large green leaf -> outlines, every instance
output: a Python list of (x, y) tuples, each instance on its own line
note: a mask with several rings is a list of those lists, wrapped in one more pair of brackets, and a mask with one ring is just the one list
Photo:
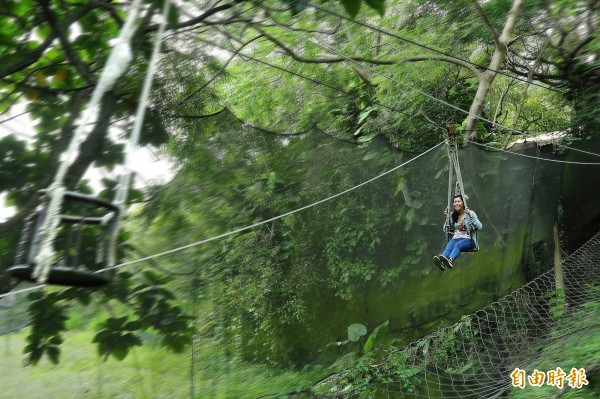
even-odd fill
[(179, 12), (178, 8), (175, 4), (171, 3), (168, 13), (168, 21), (167, 28), (172, 29), (176, 27), (179, 23)]
[(385, 0), (365, 0), (365, 3), (371, 8), (377, 11), (381, 17), (383, 17), (385, 13)]
[(373, 331), (369, 336), (364, 346), (364, 352), (367, 353), (383, 344), (384, 341), (388, 332), (388, 326), (389, 320), (376, 327)]
[(349, 340), (353, 342), (357, 342), (360, 338), (361, 337), (367, 334), (367, 330), (365, 326), (361, 324), (353, 324), (349, 326), (348, 327), (348, 336)]
[(360, 10), (361, 6), (361, 0), (340, 0), (344, 8), (351, 18), (355, 18), (358, 14)]

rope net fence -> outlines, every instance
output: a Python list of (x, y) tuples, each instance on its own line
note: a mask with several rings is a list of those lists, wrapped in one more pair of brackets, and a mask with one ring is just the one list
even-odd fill
[[(584, 377), (580, 369), (595, 368), (597, 364), (578, 364), (576, 359), (583, 354), (587, 356), (598, 350), (597, 345), (588, 345), (588, 338), (600, 330), (598, 301), (600, 301), (600, 279), (598, 271), (600, 263), (600, 233), (597, 234), (561, 263), (565, 289), (557, 289), (557, 272), (550, 270), (510, 294), (479, 311), (462, 317), (458, 323), (441, 329), (405, 347), (389, 351), (386, 361), (373, 367), (378, 375), (387, 376), (388, 382), (374, 388), (380, 397), (407, 398), (488, 398), (511, 397), (556, 397), (569, 388), (581, 388)], [(548, 391), (538, 391), (543, 385)]]

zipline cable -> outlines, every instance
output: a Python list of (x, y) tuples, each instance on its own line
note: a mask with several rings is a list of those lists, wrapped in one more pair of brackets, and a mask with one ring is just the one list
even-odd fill
[(418, 155), (403, 163), (376, 176), (354, 186), (325, 198), (314, 202), (296, 209), (265, 220), (215, 236), (166, 251), (138, 259), (122, 263), (113, 267), (102, 269), (97, 271), (98, 273), (107, 270), (114, 269), (141, 262), (158, 257), (170, 254), (216, 240), (245, 231), (252, 229), (258, 226), (263, 225), (313, 207), (331, 200), (355, 190), (397, 170), (405, 166), (444, 144), (444, 142), (440, 142), (434, 146)]
[(544, 158), (528, 155), (506, 150), (488, 145), (475, 142), (476, 141), (469, 140), (469, 142), (478, 146), (487, 148), (492, 150), (511, 154), (544, 161), (569, 164), (586, 165), (600, 165), (600, 163), (590, 162), (585, 162), (567, 161)]
[(600, 154), (587, 151), (578, 149), (568, 146), (558, 143), (556, 143), (557, 146), (569, 149), (575, 151), (583, 153), (594, 156), (596, 156), (600, 157)]

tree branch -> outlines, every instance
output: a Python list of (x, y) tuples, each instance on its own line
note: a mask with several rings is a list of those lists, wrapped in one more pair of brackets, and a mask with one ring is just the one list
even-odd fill
[(223, 108), (231, 115), (243, 125), (262, 132), (267, 133), (274, 135), (281, 136), (295, 136), (304, 134), (308, 132), (316, 126), (312, 125), (306, 129), (301, 131), (288, 133), (284, 133), (266, 129), (251, 124), (243, 120), (236, 115), (228, 108)]
[(58, 37), (66, 57), (77, 70), (82, 78), (85, 80), (88, 85), (94, 85), (94, 80), (86, 64), (84, 64), (74, 51), (66, 36), (64, 31), (57, 21), (56, 17), (50, 7), (49, 0), (39, 0), (39, 3), (50, 26), (55, 35)]
[(168, 118), (189, 119), (202, 119), (207, 118), (218, 115), (225, 111), (227, 111), (227, 108), (224, 108), (219, 111), (215, 112), (211, 114), (195, 115), (190, 115), (172, 114), (154, 110), (157, 114), (161, 115)]
[(404, 61), (408, 62), (429, 61), (441, 61), (451, 63), (465, 68), (471, 72), (475, 76), (479, 78), (481, 73), (477, 68), (470, 63), (453, 57), (447, 56), (416, 56), (412, 57), (407, 57)]
[(113, 92), (108, 92), (103, 98), (98, 115), (97, 122), (85, 141), (81, 144), (78, 157), (70, 166), (65, 181), (65, 187), (72, 190), (77, 184), (90, 166), (102, 151), (104, 144), (108, 140), (106, 135), (113, 113), (116, 108), (117, 102)]
[(392, 65), (398, 62), (394, 60), (379, 60), (362, 57), (346, 57), (324, 58), (308, 58), (300, 56), (290, 48), (280, 41), (267, 33), (259, 27), (252, 23), (252, 27), (273, 43), (296, 61), (304, 63), (316, 64), (339, 63), (349, 60), (361, 62), (365, 62), (377, 65)]
[[(236, 6), (245, 2), (245, 0), (236, 0), (211, 9), (196, 17), (182, 23), (181, 23), (174, 28), (174, 30), (178, 30), (183, 28), (192, 27), (201, 23), (211, 16), (216, 14), (222, 11), (230, 9)], [(158, 29), (158, 24), (147, 27), (144, 31), (144, 33), (152, 32)]]
[(22, 88), (29, 89), (52, 95), (57, 95), (69, 93), (83, 91), (92, 88), (93, 84), (81, 87), (69, 88), (55, 89), (57, 88), (44, 87), (13, 80), (8, 78), (2, 78), (0, 80), (16, 86)]
[(176, 104), (177, 107), (181, 105), (203, 89), (215, 80), (219, 76), (223, 73), (229, 64), (244, 47), (261, 37), (260, 35), (253, 38), (242, 44), (240, 48), (235, 51), (231, 56), (219, 70), (218, 72), (213, 75), (210, 79), (205, 82), (198, 88), (188, 95), (182, 100)]
[(491, 22), (477, 0), (473, 0), (474, 5), (478, 13), (486, 26), (492, 35), (497, 46), (501, 45), (500, 44), (500, 35)]
[[(0, 78), (3, 78), (28, 67), (37, 61), (44, 53), (57, 37), (53, 30), (48, 36), (36, 49), (24, 54), (20, 60), (10, 65), (1, 67), (0, 70)], [(65, 19), (63, 29), (67, 28), (71, 25), (76, 22), (88, 13), (96, 8), (98, 6), (92, 2), (84, 6)]]

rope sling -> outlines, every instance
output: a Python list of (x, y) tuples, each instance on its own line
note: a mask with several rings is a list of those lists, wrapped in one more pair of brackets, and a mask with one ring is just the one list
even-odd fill
[[(465, 194), (463, 181), (458, 156), (456, 126), (452, 123), (448, 123), (447, 128), (448, 135), (447, 142), (447, 151), (449, 162), (448, 194), (447, 213), (446, 221), (444, 226), (444, 230), (447, 244), (453, 236), (453, 231), (451, 228), (451, 218), (452, 200), (457, 194), (462, 196), (465, 209), (468, 207), (467, 202), (468, 196)], [(479, 248), (477, 237), (477, 230), (470, 226), (469, 227), (469, 233), (471, 238), (475, 244), (472, 249), (463, 252), (477, 252)], [(456, 177), (456, 182), (454, 182), (454, 177)], [(467, 224), (470, 225), (470, 219)]]
[[(142, 0), (134, 0), (131, 4), (127, 19), (108, 58), (106, 65), (93, 92), (89, 106), (85, 111), (66, 152), (62, 157), (58, 170), (51, 185), (46, 189), (39, 192), (42, 199), (42, 205), (29, 217), (21, 236), (14, 265), (8, 269), (15, 278), (45, 284), (91, 287), (101, 286), (110, 282), (107, 277), (92, 271), (113, 266), (116, 262), (116, 243), (119, 230), (119, 216), (124, 209), (131, 178), (131, 170), (126, 170), (119, 180), (115, 201), (111, 203), (94, 197), (66, 190), (64, 181), (69, 167), (75, 160), (81, 144), (86, 138), (98, 119), (99, 105), (104, 94), (110, 90), (127, 69), (132, 59), (131, 39), (137, 28), (135, 23), (140, 13)], [(135, 121), (126, 152), (126, 165), (131, 164), (133, 153), (138, 146), (140, 133), (160, 47), (166, 24), (170, 2), (166, 0), (163, 5), (162, 16), (135, 117)], [(92, 234), (96, 236), (96, 247), (94, 258), (95, 267), (82, 269), (79, 260), (87, 261), (81, 253), (82, 240), (88, 226), (93, 226)], [(64, 250), (61, 257), (54, 248), (59, 233), (65, 237), (59, 237)], [(76, 210), (79, 214), (61, 214), (64, 204), (72, 204), (68, 211)]]

